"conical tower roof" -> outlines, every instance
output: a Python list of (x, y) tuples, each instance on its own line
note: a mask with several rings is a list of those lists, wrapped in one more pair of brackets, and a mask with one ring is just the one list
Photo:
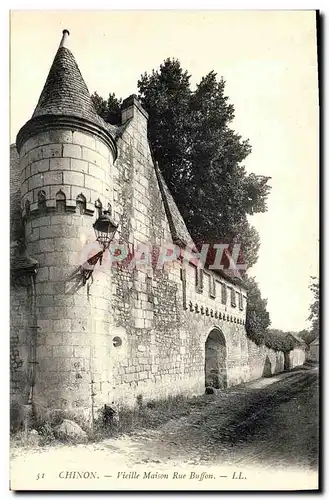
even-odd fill
[(97, 113), (92, 102), (88, 89), (85, 83), (78, 66), (72, 53), (65, 45), (69, 32), (64, 29), (62, 40), (55, 57), (32, 118), (47, 115), (63, 115), (76, 116), (90, 121), (104, 127), (104, 123)]
[(19, 152), (25, 140), (37, 133), (48, 128), (72, 127), (78, 130), (87, 131), (101, 138), (112, 150), (115, 160), (117, 156), (117, 149), (115, 141), (116, 127), (105, 122), (97, 113), (92, 101), (87, 87), (72, 53), (65, 45), (69, 34), (68, 30), (64, 30), (61, 42), (51, 67), (45, 84), (32, 117), (20, 130), (16, 139), (16, 147)]

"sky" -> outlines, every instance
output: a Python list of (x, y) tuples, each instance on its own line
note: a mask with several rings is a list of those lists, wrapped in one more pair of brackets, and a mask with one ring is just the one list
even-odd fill
[(310, 276), (318, 276), (319, 202), (319, 167), (318, 92), (315, 11), (89, 11), (11, 11), (10, 27), (10, 139), (13, 143), (20, 128), (32, 115), (65, 28), (71, 32), (68, 44), (76, 59), (90, 92), (96, 91), (105, 98), (110, 91), (123, 98), (137, 92), (137, 81), (141, 74), (158, 67), (166, 57), (176, 57), (191, 76), (192, 87), (212, 69), (226, 81), (226, 93), (235, 108), (234, 130), (251, 143), (253, 153), (244, 161), (248, 171), (271, 177), (272, 188), (268, 201), (268, 211), (249, 218), (260, 234), (261, 245), (258, 262), (250, 271), (259, 283), (263, 297), (267, 298), (272, 327), (296, 332), (308, 326), (307, 319), (312, 295), (309, 289)]

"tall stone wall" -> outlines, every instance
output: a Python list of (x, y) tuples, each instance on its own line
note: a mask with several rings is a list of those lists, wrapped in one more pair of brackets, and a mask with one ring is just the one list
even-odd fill
[[(151, 265), (122, 265), (112, 269), (113, 283), (113, 301), (114, 327), (112, 331), (112, 338), (119, 332), (123, 344), (117, 347), (113, 346), (110, 354), (113, 371), (113, 400), (123, 404), (134, 405), (139, 394), (148, 397), (162, 397), (180, 391), (179, 383), (181, 368), (179, 360), (180, 350), (180, 318), (181, 310), (177, 284), (170, 279), (168, 271), (154, 269)], [(120, 239), (136, 250), (138, 245), (145, 244), (149, 248), (159, 248), (171, 241), (170, 229), (167, 220), (147, 140), (147, 117), (144, 111), (139, 108), (135, 101), (123, 109), (124, 132), (118, 142), (118, 157), (114, 165), (114, 209), (120, 222)]]
[[(176, 261), (157, 269), (149, 265), (131, 266), (119, 265), (112, 270), (113, 284), (112, 288), (113, 300), (114, 326), (112, 330), (112, 338), (119, 334), (121, 345), (111, 347), (110, 355), (113, 375), (113, 401), (133, 406), (138, 395), (150, 398), (160, 398), (179, 393), (199, 394), (204, 392), (205, 376), (205, 341), (213, 327), (221, 328), (225, 336), (227, 347), (228, 384), (232, 385), (248, 379), (248, 358), (244, 325), (246, 302), (246, 292), (233, 285), (234, 292), (243, 294), (243, 306), (240, 310), (238, 298), (235, 307), (231, 306), (229, 292), (226, 304), (222, 304), (220, 278), (217, 284), (217, 298), (211, 298), (206, 274), (203, 294), (196, 293), (195, 268), (188, 266), (183, 276), (180, 262)], [(120, 238), (135, 247), (144, 243), (150, 248), (160, 250), (173, 242), (147, 140), (147, 116), (135, 101), (122, 112), (126, 128), (118, 142), (118, 158), (114, 165), (114, 208), (120, 221)]]

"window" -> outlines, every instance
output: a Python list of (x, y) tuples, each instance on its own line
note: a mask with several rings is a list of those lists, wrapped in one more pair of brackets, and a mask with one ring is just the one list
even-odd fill
[(122, 344), (122, 339), (120, 337), (116, 336), (113, 339), (113, 346), (116, 347), (120, 347)]
[(28, 200), (26, 200), (25, 205), (25, 211), (27, 216), (30, 215), (30, 201)]
[(214, 277), (212, 276), (210, 276), (210, 286), (209, 290), (210, 292), (210, 296), (211, 298), (215, 298), (216, 296), (216, 281)]
[(226, 305), (227, 301), (227, 289), (226, 284), (222, 283), (221, 286), (221, 300), (222, 304)]
[(46, 211), (46, 195), (44, 191), (39, 191), (38, 196), (38, 209), (41, 213), (45, 213)]
[(59, 212), (65, 212), (66, 206), (66, 197), (62, 190), (60, 190), (56, 195), (56, 211)]
[(231, 305), (232, 307), (236, 307), (236, 292), (232, 287), (231, 289)]
[(239, 309), (242, 310), (243, 310), (243, 295), (241, 292), (239, 295)]

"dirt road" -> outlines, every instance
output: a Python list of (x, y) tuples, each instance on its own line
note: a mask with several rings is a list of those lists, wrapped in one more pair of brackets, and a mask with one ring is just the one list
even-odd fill
[[(306, 370), (303, 369), (286, 374), (253, 382), (247, 385), (226, 390), (217, 395), (211, 395), (201, 403), (192, 404), (189, 416), (170, 421), (156, 429), (139, 431), (132, 434), (85, 445), (69, 446), (58, 446), (35, 450), (14, 450), (11, 464), (13, 477), (24, 472), (24, 478), (31, 477), (49, 470), (54, 478), (63, 470), (97, 470), (102, 477), (116, 477), (118, 471), (148, 470), (158, 474), (167, 470), (190, 470), (194, 467), (207, 472), (217, 466), (226, 471), (251, 469), (260, 467), (263, 472), (285, 471), (298, 472), (315, 477), (317, 466), (318, 414), (318, 373), (316, 369)], [(226, 472), (218, 476), (225, 478)]]

